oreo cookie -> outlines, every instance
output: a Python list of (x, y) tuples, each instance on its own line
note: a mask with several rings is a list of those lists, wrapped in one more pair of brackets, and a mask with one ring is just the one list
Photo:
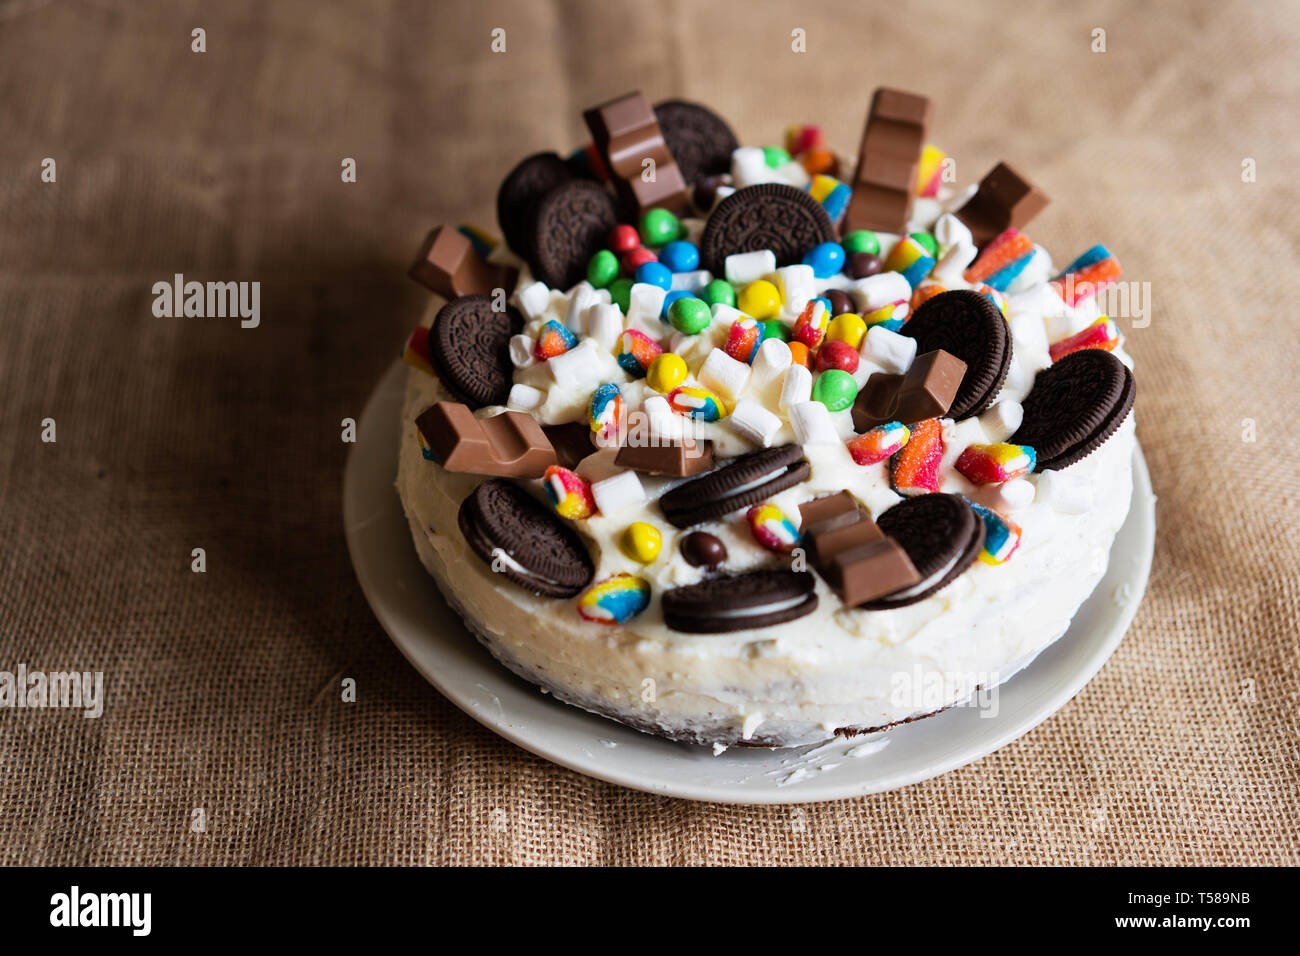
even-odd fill
[(1023, 401), (1024, 415), (1021, 425), (1007, 441), (1034, 447), (1037, 457), (1035, 471), (1064, 469), (1092, 453), (1114, 433), (1132, 410), (1136, 391), (1135, 380), (1130, 370), (1111, 352), (1097, 349), (1084, 349), (1066, 355), (1053, 365), (1037, 374), (1032, 389)]
[(567, 290), (584, 278), (589, 261), (594, 254), (604, 248), (608, 235), (617, 223), (616, 205), (613, 197), (598, 183), (588, 180), (571, 180), (555, 187), (538, 202), (531, 226), (531, 252), (529, 260), (534, 277), (553, 289)]
[(740, 189), (720, 202), (709, 217), (700, 240), (700, 249), (703, 267), (720, 276), (725, 273), (725, 260), (728, 255), (765, 249), (774, 252), (778, 267), (800, 263), (805, 253), (820, 243), (837, 241), (835, 229), (824, 207), (806, 191), (784, 184), (766, 183)]
[(594, 575), (593, 562), (579, 536), (542, 504), (517, 485), (494, 477), (482, 483), (463, 501), (458, 514), (459, 528), (471, 550), (497, 573), (533, 593), (556, 598), (576, 597), (589, 583)]
[(803, 449), (796, 444), (757, 451), (737, 458), (725, 466), (674, 486), (660, 497), (659, 504), (667, 520), (677, 527), (684, 528), (720, 518), (729, 513), (758, 503), (809, 478), (810, 466), (803, 458)]
[(914, 604), (937, 592), (961, 575), (978, 557), (984, 541), (984, 524), (964, 499), (953, 494), (931, 493), (907, 499), (883, 512), (876, 521), (879, 530), (897, 542), (904, 550), (921, 576), (921, 582), (893, 594), (859, 605), (865, 610), (886, 610)]
[(523, 259), (531, 259), (531, 226), (537, 203), (555, 187), (575, 177), (571, 166), (553, 152), (541, 152), (527, 157), (514, 167), (502, 182), (497, 195), (497, 219), (503, 235), (509, 247)]
[(513, 380), (513, 369), (508, 350), (510, 337), (522, 331), (523, 316), (511, 306), (502, 312), (492, 310), (492, 298), (487, 295), (468, 295), (452, 299), (445, 304), (434, 319), (429, 336), (429, 356), (442, 381), (455, 396), (473, 408), (506, 404)]
[(662, 594), (661, 605), (666, 625), (673, 630), (689, 633), (723, 633), (771, 626), (800, 618), (814, 611), (819, 603), (812, 573), (783, 570), (759, 570), (736, 575), (711, 578), (693, 585), (672, 589)]
[(1012, 354), (1012, 345), (1006, 320), (996, 305), (987, 296), (972, 290), (956, 290), (939, 294), (923, 303), (902, 327), (901, 333), (918, 341), (918, 355), (941, 349), (966, 362), (967, 370), (946, 415), (958, 421), (979, 414), (992, 404), (1006, 377)]
[(706, 107), (692, 102), (680, 100), (667, 100), (654, 105), (655, 117), (665, 141), (686, 183), (692, 185), (705, 177), (729, 172), (732, 154), (739, 146), (734, 133), (725, 121)]

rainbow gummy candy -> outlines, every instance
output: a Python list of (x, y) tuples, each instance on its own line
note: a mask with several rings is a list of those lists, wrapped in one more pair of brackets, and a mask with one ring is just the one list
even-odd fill
[(591, 586), (578, 600), (578, 612), (584, 620), (607, 625), (623, 624), (643, 611), (649, 605), (651, 590), (649, 583), (642, 578), (624, 572), (615, 575)]
[(910, 236), (904, 236), (893, 248), (884, 262), (883, 271), (898, 271), (909, 283), (914, 288), (928, 275), (935, 264), (935, 260), (920, 242)]
[(557, 513), (563, 517), (573, 519), (589, 518), (595, 511), (595, 504), (590, 484), (574, 472), (559, 465), (552, 465), (544, 472), (543, 483), (547, 494)]
[(984, 564), (996, 566), (1005, 563), (1019, 546), (1022, 530), (1019, 526), (986, 507), (973, 502), (968, 502), (985, 525), (985, 541), (979, 558)]
[(1120, 276), (1122, 271), (1117, 259), (1102, 245), (1096, 245), (1081, 255), (1056, 277), (1051, 283), (1066, 304), (1072, 307), (1114, 282)]
[(723, 351), (731, 358), (740, 362), (751, 364), (763, 337), (763, 328), (755, 319), (746, 318), (732, 322)]
[(995, 237), (964, 272), (963, 277), (970, 283), (984, 283), (999, 291), (1004, 291), (1023, 270), (1033, 256), (1034, 246), (1030, 238), (1011, 227)]
[(812, 177), (810, 185), (810, 193), (825, 209), (833, 224), (838, 224), (846, 213), (853, 192), (846, 184), (833, 177), (819, 174)]
[(941, 423), (937, 417), (914, 423), (910, 428), (909, 442), (892, 458), (891, 482), (895, 491), (904, 496), (909, 496), (938, 492), (940, 487), (939, 468), (944, 452)]
[(863, 320), (868, 329), (880, 325), (890, 331), (897, 331), (903, 327), (910, 312), (910, 308), (907, 300), (899, 300), (863, 315)]
[(1000, 483), (1024, 476), (1033, 470), (1036, 464), (1036, 452), (1032, 447), (1005, 443), (991, 444), (973, 444), (964, 449), (955, 462), (956, 470), (977, 485)]
[(982, 284), (974, 290), (988, 297), (999, 309), (1005, 318), (1008, 307), (1006, 297), (999, 291), (986, 284)]
[(793, 333), (793, 339), (801, 343), (811, 350), (816, 348), (820, 343), (827, 329), (829, 322), (829, 311), (822, 299), (813, 299), (808, 302), (795, 322)]
[(823, 132), (819, 126), (804, 124), (795, 124), (787, 127), (784, 136), (785, 149), (793, 157), (797, 157), (810, 150), (824, 147), (825, 143)]
[(542, 327), (537, 336), (534, 347), (534, 357), (538, 362), (546, 361), (571, 349), (577, 344), (577, 338), (565, 325), (557, 320), (549, 320)]
[(588, 421), (592, 430), (602, 442), (616, 439), (623, 421), (624, 403), (618, 384), (606, 383), (598, 387), (592, 394), (588, 408)]
[(910, 310), (914, 312), (920, 305), (937, 295), (947, 291), (945, 287), (937, 282), (925, 281), (916, 287), (910, 301)]
[(667, 399), (671, 408), (675, 413), (687, 416), (695, 420), (710, 422), (718, 421), (727, 414), (724, 402), (714, 393), (708, 389), (697, 386), (680, 386), (668, 394)]
[(846, 445), (855, 463), (864, 466), (876, 464), (890, 458), (899, 451), (909, 442), (910, 430), (900, 422), (890, 422), (873, 428), (847, 441)]
[(428, 329), (422, 326), (417, 326), (412, 332), (402, 353), (402, 360), (405, 364), (431, 375), (434, 373), (429, 360), (428, 343)]
[(619, 366), (635, 378), (644, 378), (651, 363), (663, 350), (659, 345), (642, 332), (634, 329), (623, 331), (618, 340), (617, 362)]
[(762, 547), (777, 553), (790, 554), (800, 541), (800, 534), (795, 526), (778, 506), (768, 503), (751, 507), (745, 515), (754, 538)]
[(916, 195), (924, 197), (936, 197), (942, 181), (942, 165), (947, 156), (943, 151), (932, 145), (926, 145), (923, 149), (920, 157), (916, 187)]
[(1113, 351), (1119, 343), (1119, 331), (1117, 325), (1106, 316), (1102, 316), (1078, 333), (1049, 346), (1049, 353), (1053, 363), (1073, 352), (1089, 348)]

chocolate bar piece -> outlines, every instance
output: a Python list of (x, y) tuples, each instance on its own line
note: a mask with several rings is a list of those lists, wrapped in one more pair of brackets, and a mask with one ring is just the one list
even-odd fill
[(877, 539), (838, 552), (830, 561), (823, 573), (828, 583), (848, 606), (855, 606), (920, 583), (921, 576), (904, 549), (894, 539), (882, 536)]
[(847, 490), (839, 493), (817, 497), (799, 505), (801, 522), (800, 532), (806, 534), (818, 528), (828, 530), (856, 522), (860, 516), (860, 509), (855, 498)]
[(508, 293), (514, 286), (519, 272), (515, 268), (487, 263), (474, 248), (469, 238), (453, 228), (438, 226), (427, 235), (415, 262), (407, 274), (434, 292), (448, 299), (464, 295), (479, 294), (491, 295), (496, 288), (503, 288)]
[(860, 392), (852, 410), (854, 426), (859, 433), (895, 420), (908, 426), (924, 419), (939, 417), (947, 413), (955, 398), (967, 368), (966, 363), (941, 348), (916, 357), (905, 375), (877, 373), (870, 376)]
[(558, 462), (563, 467), (573, 469), (585, 458), (596, 451), (592, 441), (592, 429), (584, 422), (570, 422), (556, 425), (542, 425), (542, 430), (554, 448)]
[(875, 427), (895, 420), (892, 416), (897, 403), (898, 392), (904, 378), (902, 374), (882, 373), (873, 373), (868, 378), (859, 393), (851, 410), (855, 429), (861, 433)]
[(881, 539), (883, 534), (873, 520), (860, 515), (857, 521), (840, 526), (825, 527), (820, 525), (806, 533), (803, 538), (810, 563), (826, 576), (835, 556), (843, 552)]
[(1000, 162), (981, 181), (976, 192), (968, 202), (956, 211), (956, 215), (971, 231), (975, 242), (980, 248), (1008, 228), (1022, 228), (1049, 204), (1050, 199), (1006, 163)]
[(713, 469), (713, 456), (712, 443), (693, 441), (679, 444), (622, 445), (614, 460), (617, 466), (656, 475), (679, 477), (690, 477)]
[(465, 404), (444, 401), (427, 408), (415, 421), (436, 461), (447, 471), (502, 477), (532, 478), (541, 477), (549, 466), (557, 463), (556, 452), (535, 419), (524, 412), (508, 411), (492, 418), (476, 418)]
[(910, 217), (920, 157), (926, 138), (931, 115), (929, 98), (897, 90), (882, 88), (875, 91), (861, 142), (857, 167), (852, 184), (852, 195), (843, 225), (843, 232), (865, 229), (903, 233)]
[[(690, 209), (690, 195), (683, 177), (665, 141), (651, 106), (640, 92), (634, 92), (584, 112), (584, 118), (592, 134), (596, 148), (605, 162), (620, 198), (627, 210), (637, 216), (650, 208), (664, 208), (679, 215)], [(648, 158), (653, 161), (653, 175), (645, 163)]]

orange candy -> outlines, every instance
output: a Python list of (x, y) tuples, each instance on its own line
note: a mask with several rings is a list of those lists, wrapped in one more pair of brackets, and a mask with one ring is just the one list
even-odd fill
[(790, 349), (794, 364), (801, 365), (811, 370), (812, 366), (812, 356), (810, 351), (806, 345), (797, 341), (792, 341), (788, 343)]

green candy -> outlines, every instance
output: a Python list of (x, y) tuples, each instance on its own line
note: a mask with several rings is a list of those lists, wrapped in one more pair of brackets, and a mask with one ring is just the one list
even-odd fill
[(853, 406), (858, 390), (857, 383), (850, 373), (837, 369), (831, 369), (820, 374), (813, 386), (812, 393), (813, 399), (825, 405), (829, 411), (836, 412), (843, 411)]
[(659, 247), (678, 238), (682, 228), (676, 216), (665, 209), (657, 208), (649, 210), (642, 216), (640, 228), (640, 235), (643, 242), (647, 247)]
[(792, 335), (791, 330), (784, 322), (779, 319), (769, 319), (761, 323), (763, 342), (771, 338), (775, 338), (785, 342), (790, 342)]
[(782, 148), (774, 146), (763, 147), (764, 159), (766, 165), (771, 168), (777, 168), (787, 163), (791, 162), (791, 157), (787, 151)]
[(703, 291), (703, 300), (710, 305), (720, 304), (735, 307), (736, 303), (736, 293), (734, 287), (724, 279), (713, 279), (705, 287)]
[(693, 335), (700, 333), (709, 326), (711, 319), (710, 306), (704, 301), (691, 295), (676, 300), (669, 306), (668, 317), (673, 327), (684, 334)]
[(625, 317), (628, 313), (630, 302), (630, 292), (633, 285), (633, 279), (623, 277), (614, 279), (608, 286), (613, 301), (620, 309)]
[(869, 230), (857, 230), (847, 234), (840, 240), (843, 247), (849, 255), (860, 253), (866, 253), (874, 255), (878, 255), (880, 251), (880, 245), (879, 240), (875, 233)]
[(592, 286), (598, 289), (605, 288), (617, 277), (619, 270), (619, 261), (612, 251), (605, 249), (599, 251), (591, 258), (587, 270), (587, 279)]
[(910, 234), (910, 237), (925, 249), (930, 257), (937, 258), (938, 252), (937, 242), (933, 236), (926, 232), (916, 232)]

